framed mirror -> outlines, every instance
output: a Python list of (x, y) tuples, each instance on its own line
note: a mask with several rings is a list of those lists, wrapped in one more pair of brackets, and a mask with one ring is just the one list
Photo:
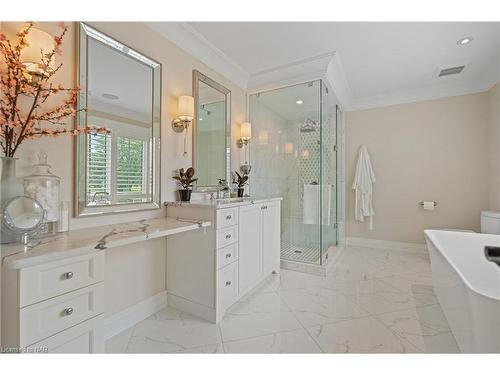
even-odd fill
[(161, 65), (137, 51), (81, 22), (79, 28), (79, 83), (81, 90), (78, 102), (78, 109), (87, 109), (78, 113), (77, 126), (103, 126), (110, 130), (110, 134), (81, 134), (77, 136), (76, 147), (76, 199), (75, 216), (82, 216), (125, 212), (149, 209), (156, 209), (160, 207), (160, 165)]
[(195, 191), (204, 191), (216, 189), (221, 178), (230, 183), (231, 159), (231, 94), (230, 90), (196, 70), (193, 70), (193, 94), (195, 102), (195, 111), (193, 125), (193, 163), (198, 179)]

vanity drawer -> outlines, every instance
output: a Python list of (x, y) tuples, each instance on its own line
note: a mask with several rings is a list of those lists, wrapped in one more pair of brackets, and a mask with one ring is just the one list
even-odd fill
[(238, 296), (238, 262), (234, 262), (217, 271), (217, 293), (218, 305), (216, 309), (229, 307), (231, 305), (237, 300)]
[(79, 256), (26, 268), (20, 270), (20, 307), (22, 307), (78, 289), (104, 280), (104, 252), (98, 252), (89, 255)]
[(22, 346), (32, 344), (98, 315), (104, 312), (104, 289), (103, 282), (62, 295), (21, 309), (20, 310), (20, 341)]
[(29, 346), (28, 349), (33, 349), (33, 352), (50, 353), (63, 353), (72, 354), (76, 353), (80, 354), (85, 353), (104, 353), (104, 322), (103, 314), (100, 315), (54, 335), (48, 338)]
[(224, 228), (229, 226), (236, 225), (238, 222), (238, 208), (226, 208), (228, 209), (223, 209), (217, 210), (217, 215), (216, 222), (217, 228)]
[(218, 269), (222, 268), (238, 259), (238, 243), (234, 243), (234, 244), (228, 246), (220, 249), (217, 252), (217, 269)]
[(217, 249), (221, 249), (222, 248), (238, 241), (238, 226), (234, 226), (230, 227), (221, 229), (217, 229), (216, 236), (216, 243)]

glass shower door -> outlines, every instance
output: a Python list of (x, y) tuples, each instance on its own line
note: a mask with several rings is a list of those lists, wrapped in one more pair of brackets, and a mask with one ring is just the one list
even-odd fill
[(250, 161), (252, 165), (252, 171), (249, 178), (251, 195), (279, 196), (283, 197), (281, 208), (281, 259), (291, 261), (315, 264), (321, 264), (320, 228), (321, 214), (320, 194), (321, 176), (321, 81), (315, 81), (254, 94), (249, 96), (250, 119), (255, 136), (250, 143)]
[(321, 94), (321, 176), (322, 183), (321, 190), (321, 221), (320, 230), (321, 242), (320, 246), (322, 255), (321, 262), (325, 263), (329, 248), (337, 245), (338, 240), (337, 221), (338, 223), (337, 210), (338, 199), (337, 195), (338, 187), (338, 169), (337, 162), (339, 147), (337, 142), (339, 138), (337, 132), (337, 107), (335, 97), (329, 90), (326, 84), (322, 81)]

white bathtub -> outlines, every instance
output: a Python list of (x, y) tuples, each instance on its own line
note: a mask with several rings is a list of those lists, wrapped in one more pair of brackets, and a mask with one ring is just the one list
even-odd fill
[(431, 261), (433, 283), (436, 294), (453, 333), (462, 352), (469, 353), (500, 353), (500, 267), (485, 258), (484, 249), (485, 245), (500, 246), (500, 236), (475, 233), (457, 232), (441, 230), (426, 230), (425, 235)]

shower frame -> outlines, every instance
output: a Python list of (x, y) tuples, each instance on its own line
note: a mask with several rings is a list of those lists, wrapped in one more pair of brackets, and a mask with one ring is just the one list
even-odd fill
[[(334, 95), (323, 78), (317, 78), (279, 86), (269, 87), (259, 90), (252, 90), (247, 93), (247, 117), (252, 123), (251, 112), (251, 100), (252, 96), (291, 88), (305, 84), (313, 84), (319, 81), (319, 109), (318, 107), (319, 119), (320, 142), (319, 181), (320, 185), (324, 185), (325, 167), (325, 158), (327, 153), (324, 149), (325, 145), (324, 139), (325, 123), (325, 118), (329, 116), (331, 121), (333, 121), (333, 131), (330, 135), (333, 139), (330, 152), (333, 158), (332, 163), (334, 178), (332, 182), (333, 188), (331, 192), (331, 201), (332, 207), (330, 213), (330, 226), (324, 226), (324, 198), (323, 193), (321, 195), (319, 212), (320, 216), (320, 224), (318, 224), (318, 242), (319, 261), (315, 263), (303, 262), (309, 264), (314, 264), (323, 266), (328, 257), (328, 251), (330, 246), (337, 246), (341, 241), (341, 236), (339, 222), (342, 218), (343, 202), (342, 188), (343, 182), (340, 178), (340, 174), (343, 170), (341, 156), (341, 150), (343, 153), (341, 134), (343, 137), (343, 132), (340, 132), (342, 125), (342, 117), (340, 108)], [(249, 162), (253, 165), (252, 153), (250, 147), (248, 151), (249, 157)], [(330, 238), (327, 238), (326, 234), (330, 234)], [(295, 261), (292, 259), (282, 259), (283, 260), (288, 260)], [(252, 185), (249, 190), (252, 192)], [(322, 193), (324, 188), (320, 188)], [(334, 233), (332, 237), (332, 230)]]

